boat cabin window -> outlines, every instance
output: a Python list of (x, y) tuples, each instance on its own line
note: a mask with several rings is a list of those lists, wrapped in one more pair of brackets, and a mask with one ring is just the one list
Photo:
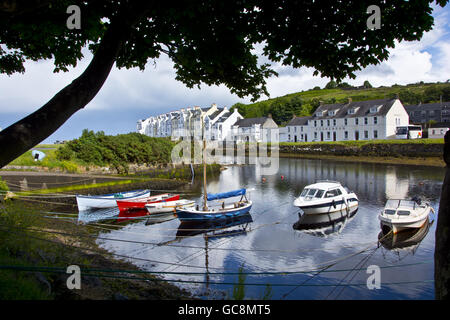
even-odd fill
[(396, 210), (389, 209), (385, 209), (384, 212), (386, 214), (393, 214), (391, 215), (395, 214)]
[(324, 192), (323, 190), (315, 189), (304, 189), (301, 194), (300, 196), (305, 197), (312, 197), (321, 198)]
[(338, 196), (338, 195), (342, 194), (339, 189), (332, 189), (334, 190), (330, 190), (326, 192), (325, 196), (326, 198)]
[(324, 194), (324, 190), (318, 190), (318, 191), (315, 196), (315, 198), (322, 198), (323, 194)]
[(409, 215), (410, 213), (410, 211), (406, 210), (398, 210), (397, 213), (399, 215)]

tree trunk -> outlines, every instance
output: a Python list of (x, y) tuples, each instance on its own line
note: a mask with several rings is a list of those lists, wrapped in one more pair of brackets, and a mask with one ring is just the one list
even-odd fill
[(53, 133), (71, 117), (75, 112), (85, 107), (95, 96), (101, 88), (108, 76), (113, 66), (117, 56), (123, 44), (129, 36), (133, 23), (125, 24), (123, 19), (117, 19), (116, 23), (112, 22), (101, 41), (100, 45), (91, 62), (84, 72), (80, 76), (54, 96), (49, 102), (33, 113), (0, 132), (0, 168), (6, 165), (16, 158), (48, 137)]
[(446, 164), (446, 171), (441, 192), (436, 231), (435, 236), (435, 252), (434, 254), (435, 272), (434, 276), (435, 280), (435, 299), (449, 299), (450, 277), (450, 239), (449, 235), (450, 219), (450, 148), (450, 131), (447, 131), (444, 138), (444, 152), (443, 157)]

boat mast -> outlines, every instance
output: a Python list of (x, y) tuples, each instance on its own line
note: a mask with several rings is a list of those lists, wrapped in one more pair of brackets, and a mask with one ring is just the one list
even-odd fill
[(203, 188), (204, 192), (204, 196), (203, 211), (207, 211), (208, 210), (207, 203), (207, 191), (206, 186), (207, 182), (206, 175), (206, 142), (205, 133), (204, 118), (203, 116), (201, 117), (202, 123), (202, 131), (203, 149), (203, 153), (202, 157), (203, 165), (203, 184), (204, 184)]

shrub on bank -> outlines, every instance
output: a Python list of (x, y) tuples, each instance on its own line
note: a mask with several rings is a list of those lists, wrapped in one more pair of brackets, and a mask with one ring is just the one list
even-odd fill
[(153, 138), (137, 133), (120, 134), (115, 136), (105, 135), (103, 131), (96, 132), (84, 129), (80, 138), (68, 142), (57, 150), (56, 156), (58, 160), (81, 162), (88, 165), (107, 166), (113, 166), (118, 172), (127, 173), (129, 164), (143, 164), (152, 165), (170, 162), (171, 151), (174, 145), (170, 139), (162, 138)]

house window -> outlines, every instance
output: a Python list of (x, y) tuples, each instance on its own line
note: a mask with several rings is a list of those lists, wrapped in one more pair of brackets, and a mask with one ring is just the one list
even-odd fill
[(320, 125), (323, 126), (323, 120), (320, 120)]
[(367, 130), (365, 130), (364, 133), (364, 138), (367, 139), (369, 138), (369, 135)]
[(376, 124), (377, 124), (377, 117), (374, 117), (373, 119), (373, 123)]
[(288, 135), (288, 140), (291, 141), (291, 135)]
[(355, 118), (355, 125), (358, 125), (359, 123), (359, 119), (357, 118)]
[(364, 119), (364, 124), (367, 125), (368, 123), (368, 119), (366, 116)]
[(377, 130), (374, 130), (373, 135), (374, 139), (377, 139), (378, 138), (378, 134)]
[(294, 131), (297, 132), (297, 127), (294, 127)]
[(347, 125), (347, 119), (345, 117), (344, 121), (344, 125)]
[(330, 120), (328, 118), (327, 122), (327, 126), (330, 126)]
[(315, 119), (314, 121), (314, 125), (316, 128), (317, 124), (317, 121)]
[(346, 139), (347, 141), (348, 137), (348, 131), (345, 131), (344, 134), (344, 139)]
[(333, 126), (336, 126), (336, 119), (333, 119)]
[(314, 139), (317, 139), (317, 132), (314, 132)]
[(331, 139), (331, 135), (330, 132), (327, 132), (327, 139), (330, 140)]
[(303, 132), (303, 126), (300, 127), (301, 132)]
[(290, 127), (288, 125), (288, 132), (290, 132)]

